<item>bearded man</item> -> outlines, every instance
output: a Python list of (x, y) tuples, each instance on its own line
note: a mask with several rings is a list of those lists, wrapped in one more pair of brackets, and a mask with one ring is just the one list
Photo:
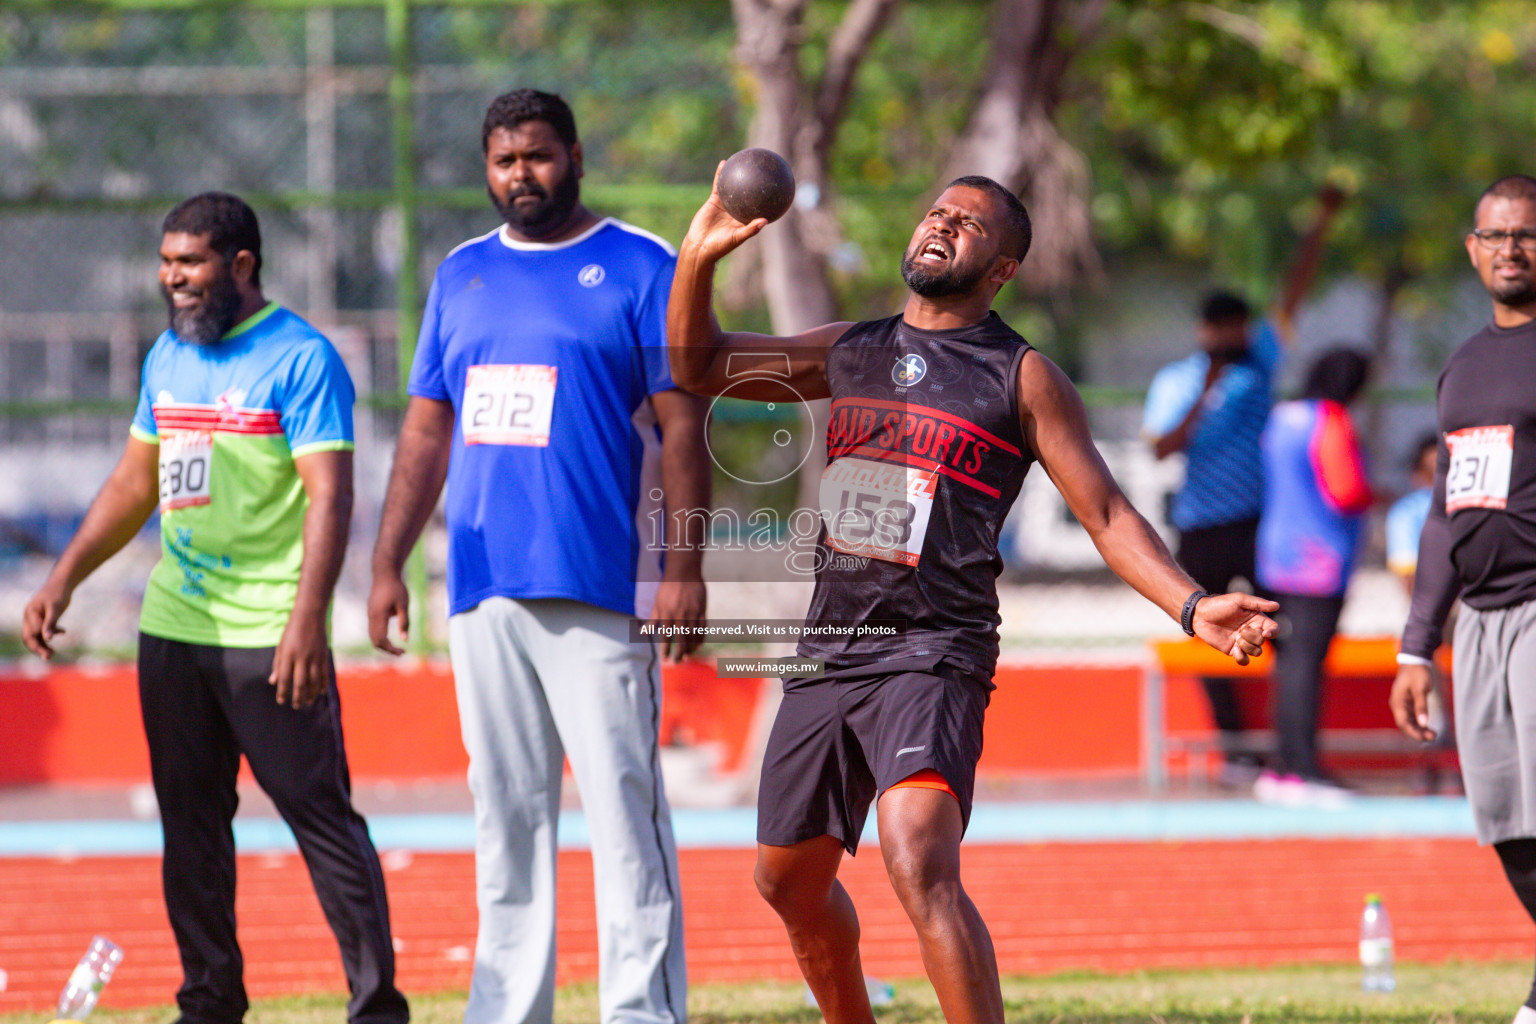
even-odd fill
[[(446, 484), (450, 650), (476, 816), (478, 938), (466, 1024), (549, 1024), (554, 1010), (557, 834), (563, 763), (568, 757), (590, 833), (600, 939), (599, 1002), (603, 1022), (670, 1024), (684, 1020), (685, 972), (675, 846), (659, 766), (660, 655), (687, 650), (629, 642), (632, 616), (695, 625), (703, 620), (705, 600), (698, 547), (678, 544), (676, 532), (699, 520), (676, 512), (708, 509), (710, 461), (703, 443), (703, 402), (673, 388), (663, 332), (676, 252), (661, 239), (617, 220), (597, 217), (579, 202), (583, 155), (572, 112), (561, 97), (524, 88), (493, 100), (482, 127), (487, 190), (505, 225), (453, 249), (438, 268), (427, 302), (375, 551), (368, 621), (374, 645), (397, 655), (389, 620), (407, 625), (408, 597), (401, 570)], [(640, 531), (640, 524), (657, 522), (667, 508), (667, 538)]]
[(163, 556), (151, 573), (141, 613), (138, 663), (140, 702), (164, 837), (163, 892), (185, 975), (176, 999), (184, 1022), (239, 1024), (248, 1006), (235, 927), (235, 847), (231, 823), (238, 803), (236, 781), (241, 755), (295, 835), (326, 918), (336, 936), (351, 993), (347, 1016), (355, 1024), (405, 1024), (409, 1008), (394, 984), (394, 957), (384, 881), (365, 821), (353, 808), (326, 617), (344, 555), (352, 505), (353, 385), (339, 355), (318, 330), (262, 295), (260, 229), (252, 208), (235, 196), (216, 192), (194, 196), (175, 207), (164, 220), (158, 276), (171, 323), (146, 356), (139, 402), (125, 451), (48, 578), (24, 610), (23, 640), (46, 661), (75, 588), (135, 535), (158, 506)]

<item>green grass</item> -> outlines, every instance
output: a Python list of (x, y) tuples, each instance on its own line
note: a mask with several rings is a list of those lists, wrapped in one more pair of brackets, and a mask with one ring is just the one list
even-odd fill
[[(1275, 969), (1154, 972), (1114, 976), (1078, 973), (1040, 978), (1009, 978), (1003, 981), (1009, 1024), (1265, 1024), (1269, 1022), (1397, 1022), (1423, 1024), (1507, 1024), (1530, 987), (1530, 964), (1487, 964), (1399, 965), (1397, 993), (1386, 995), (1360, 993), (1357, 967), (1292, 967)], [(797, 984), (761, 983), (731, 986), (697, 985), (690, 992), (690, 1019), (696, 1024), (812, 1024), (822, 1018), (803, 1002), (803, 987)], [(247, 1016), (247, 1024), (337, 1024), (345, 1018), (342, 998), (329, 996), (259, 1001)], [(925, 980), (894, 980), (897, 1002), (876, 1011), (881, 1024), (941, 1024), (943, 1019)], [(590, 1024), (598, 1020), (596, 989), (591, 984), (562, 988), (557, 1000), (556, 1024)], [(459, 1024), (464, 1003), (461, 992), (412, 996), (413, 1019), (419, 1024)], [(98, 1010), (91, 1024), (164, 1024), (175, 1016), (170, 1007), (126, 1011)], [(0, 1014), (0, 1024), (45, 1024), (47, 1014)]]

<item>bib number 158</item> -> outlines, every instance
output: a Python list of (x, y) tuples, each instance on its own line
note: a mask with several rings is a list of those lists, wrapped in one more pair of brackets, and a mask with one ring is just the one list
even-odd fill
[(935, 494), (935, 471), (848, 457), (834, 460), (823, 473), (820, 498), (829, 546), (838, 552), (915, 566), (919, 563)]

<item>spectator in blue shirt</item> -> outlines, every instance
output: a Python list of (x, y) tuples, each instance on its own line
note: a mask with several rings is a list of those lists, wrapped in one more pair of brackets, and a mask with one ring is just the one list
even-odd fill
[[(1297, 307), (1315, 279), (1327, 227), (1345, 197), (1330, 185), (1318, 192), (1319, 213), (1301, 244), (1274, 314), (1254, 325), (1248, 302), (1230, 291), (1214, 291), (1203, 301), (1197, 331), (1198, 351), (1158, 371), (1148, 391), (1142, 429), (1158, 460), (1182, 451), (1186, 458), (1186, 479), (1173, 499), (1170, 518), (1178, 533), (1177, 558), (1202, 589), (1216, 593), (1230, 590), (1238, 577), (1254, 585), (1255, 542), (1263, 499), (1262, 462), (1258, 445), (1273, 403), (1274, 382)], [(1203, 681), (1227, 759), (1220, 780), (1230, 786), (1250, 785), (1261, 770), (1258, 759), (1242, 749), (1243, 722), (1231, 679), (1213, 676)]]
[(1438, 433), (1431, 432), (1421, 437), (1415, 449), (1410, 472), (1411, 491), (1400, 498), (1390, 507), (1386, 519), (1386, 543), (1388, 568), (1401, 580), (1410, 595), (1417, 566), (1420, 537), (1430, 508), (1439, 440)]

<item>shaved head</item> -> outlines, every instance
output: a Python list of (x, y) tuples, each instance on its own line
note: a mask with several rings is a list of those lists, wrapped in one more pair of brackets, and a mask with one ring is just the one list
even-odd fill
[(1514, 174), (1496, 180), (1485, 189), (1474, 208), (1474, 220), (1486, 200), (1494, 198), (1521, 199), (1536, 202), (1536, 177), (1524, 174)]

